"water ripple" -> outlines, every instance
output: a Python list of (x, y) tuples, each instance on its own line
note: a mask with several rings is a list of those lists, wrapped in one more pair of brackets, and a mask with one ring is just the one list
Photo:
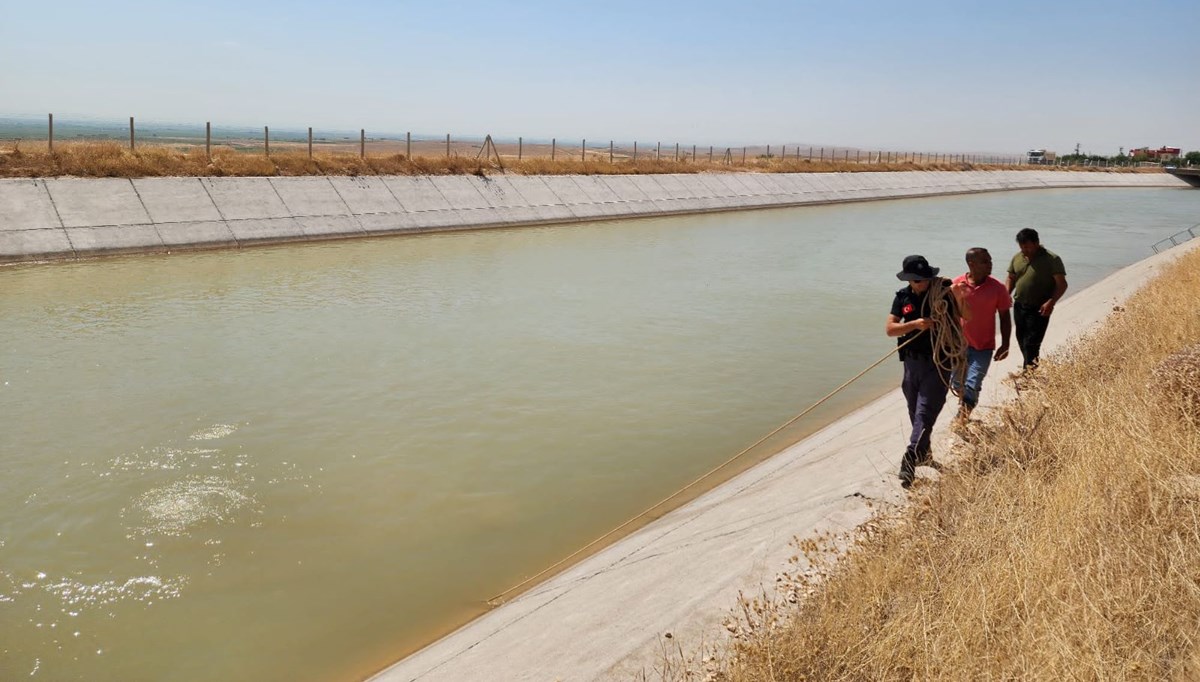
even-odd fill
[(241, 513), (255, 510), (257, 505), (253, 496), (231, 479), (215, 476), (194, 477), (149, 490), (138, 497), (129, 509), (123, 510), (122, 516), (133, 521), (131, 529), (137, 535), (162, 535), (179, 536), (188, 535), (192, 529), (205, 524), (225, 524), (233, 522)]

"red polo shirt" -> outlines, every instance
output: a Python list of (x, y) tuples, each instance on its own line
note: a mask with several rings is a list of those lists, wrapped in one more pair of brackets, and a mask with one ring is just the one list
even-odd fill
[(955, 278), (954, 283), (964, 282), (967, 286), (965, 298), (972, 312), (972, 320), (962, 322), (964, 334), (970, 347), (976, 350), (992, 350), (996, 348), (996, 327), (997, 313), (1011, 309), (1011, 299), (1005, 286), (991, 275), (978, 285), (972, 284), (967, 273)]

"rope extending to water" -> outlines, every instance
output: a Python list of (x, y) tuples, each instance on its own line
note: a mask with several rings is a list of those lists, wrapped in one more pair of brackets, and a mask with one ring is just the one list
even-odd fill
[[(656, 510), (728, 466), (773, 436), (805, 416), (853, 383), (919, 337), (924, 332), (919, 332), (884, 355), (850, 379), (790, 419), (722, 463), (665, 498), (534, 575), (488, 599), (487, 603), (493, 607), (503, 604), (507, 596), (551, 573), (626, 528), (651, 514)], [(931, 317), (935, 322), (931, 332), (934, 363), (941, 371), (942, 380), (950, 386), (956, 396), (961, 395), (961, 389), (954, 389), (949, 377), (957, 377), (960, 388), (966, 369), (966, 341), (957, 318), (951, 316), (950, 292), (941, 279), (934, 278), (927, 296)]]

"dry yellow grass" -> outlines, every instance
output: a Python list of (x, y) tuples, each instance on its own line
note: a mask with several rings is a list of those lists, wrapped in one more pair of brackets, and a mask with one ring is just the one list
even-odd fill
[(1019, 399), (991, 422), (973, 428), (958, 458), (938, 482), (915, 487), (913, 504), (904, 511), (880, 517), (858, 531), (854, 548), (839, 558), (827, 551), (833, 537), (803, 541), (792, 583), (799, 603), (748, 601), (733, 646), (707, 674), (723, 680), (1098, 679), (1200, 679), (1200, 430), (1177, 401), (1193, 396), (1196, 386), (1166, 387), (1167, 377), (1192, 376), (1194, 352), (1177, 353), (1200, 342), (1200, 253), (1190, 253), (1113, 314), (1103, 330), (1045, 365), (1021, 387)]
[(59, 177), (254, 176), (335, 175), (499, 174), (613, 174), (692, 173), (711, 171), (804, 172), (850, 172), (916, 170), (1027, 169), (1044, 170), (1048, 167), (1028, 166), (990, 166), (985, 164), (925, 162), (864, 163), (791, 159), (750, 159), (730, 165), (704, 160), (676, 161), (672, 158), (607, 161), (607, 155), (593, 155), (585, 161), (565, 154), (561, 157), (502, 158), (502, 162), (468, 156), (415, 156), (410, 161), (402, 154), (367, 154), (321, 151), (310, 157), (301, 145), (285, 144), (268, 156), (260, 152), (238, 151), (229, 147), (214, 147), (210, 161), (201, 147), (138, 146), (135, 152), (116, 142), (69, 142), (56, 144), (54, 152), (15, 143), (0, 147), (0, 177)]

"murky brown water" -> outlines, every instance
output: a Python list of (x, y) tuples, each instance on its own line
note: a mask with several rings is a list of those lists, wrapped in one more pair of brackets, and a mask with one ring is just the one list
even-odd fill
[[(0, 269), (0, 678), (63, 680), (339, 680), (367, 675), (412, 645), (477, 610), (483, 600), (558, 559), (714, 466), (830, 390), (891, 347), (881, 331), (902, 256), (915, 251), (954, 273), (967, 246), (986, 245), (1004, 264), (1017, 229), (1032, 225), (1065, 258), (1074, 290), (1148, 254), (1150, 243), (1200, 220), (1200, 192), (1172, 190), (1055, 190), (390, 239)], [(808, 429), (895, 384), (897, 367), (890, 362), (800, 428)]]

